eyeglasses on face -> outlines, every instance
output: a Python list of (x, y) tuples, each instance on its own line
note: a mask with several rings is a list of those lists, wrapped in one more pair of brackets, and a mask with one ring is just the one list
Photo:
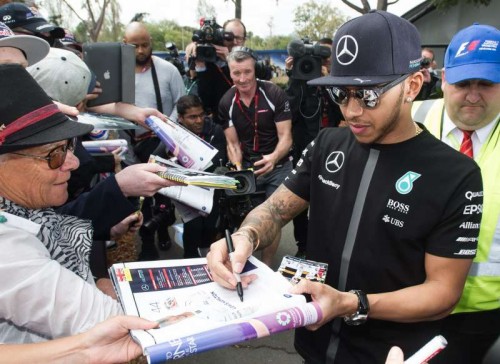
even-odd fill
[(402, 82), (411, 75), (410, 74), (406, 74), (383, 86), (364, 89), (357, 88), (353, 90), (332, 86), (325, 87), (325, 89), (332, 101), (341, 106), (344, 106), (348, 104), (350, 98), (353, 97), (357, 99), (362, 107), (368, 109), (374, 109), (379, 103), (381, 95)]
[(75, 137), (68, 140), (66, 144), (60, 145), (49, 151), (49, 153), (45, 157), (15, 152), (12, 152), (12, 154), (33, 158), (35, 159), (46, 160), (50, 169), (57, 169), (63, 165), (65, 161), (67, 154), (67, 150), (74, 151), (77, 139), (76, 137)]
[(242, 42), (246, 40), (246, 38), (242, 36), (234, 36), (234, 40), (239, 41), (237, 42)]

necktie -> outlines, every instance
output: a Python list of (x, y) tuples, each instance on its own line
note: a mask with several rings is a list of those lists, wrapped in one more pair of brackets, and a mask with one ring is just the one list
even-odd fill
[(471, 136), (472, 135), (474, 131), (462, 130), (463, 133), (463, 137), (462, 142), (460, 148), (460, 152), (470, 157), (471, 158), (473, 158), (473, 146)]

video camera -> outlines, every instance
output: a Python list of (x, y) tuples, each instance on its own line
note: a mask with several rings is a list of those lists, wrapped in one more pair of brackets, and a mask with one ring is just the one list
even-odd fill
[(223, 230), (227, 228), (231, 230), (239, 227), (246, 216), (251, 210), (266, 200), (265, 191), (259, 192), (256, 191), (256, 178), (252, 170), (229, 171), (225, 168), (226, 171), (222, 174), (235, 178), (239, 183), (237, 189), (233, 190), (226, 189), (224, 195), (221, 196), (219, 202), (221, 215), (220, 218), (219, 229)]
[(206, 19), (202, 18), (200, 21), (200, 29), (193, 32), (192, 41), (197, 43), (196, 53), (197, 55), (197, 60), (208, 62), (215, 62), (217, 58), (215, 47), (212, 45), (223, 45), (224, 40), (229, 41), (234, 41), (234, 34), (231, 32), (225, 32), (222, 26), (221, 26), (216, 22), (215, 18), (211, 19)]
[(292, 72), (291, 78), (292, 77), (298, 80), (310, 80), (321, 76), (322, 59), (328, 59), (331, 55), (331, 50), (329, 47), (323, 46), (317, 43), (313, 45), (308, 38), (304, 38), (301, 40), (292, 40), (287, 47), (288, 54), (294, 58)]
[(432, 62), (433, 61), (429, 58), (424, 57), (423, 59), (422, 57), (421, 64), (421, 68), (429, 68)]
[(177, 68), (181, 75), (182, 76), (186, 74), (186, 71), (183, 63), (181, 59), (180, 58), (178, 50), (175, 43), (173, 42), (165, 42), (165, 47), (169, 53), (170, 57), (167, 60), (171, 63)]

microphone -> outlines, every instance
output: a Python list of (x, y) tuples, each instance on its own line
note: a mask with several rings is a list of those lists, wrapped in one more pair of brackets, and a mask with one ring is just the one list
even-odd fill
[(287, 46), (287, 50), (289, 55), (295, 58), (299, 58), (305, 55), (306, 51), (304, 43), (302, 40), (291, 40)]

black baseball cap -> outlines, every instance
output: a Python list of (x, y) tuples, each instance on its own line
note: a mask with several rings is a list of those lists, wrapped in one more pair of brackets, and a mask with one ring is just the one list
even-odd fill
[(0, 7), (0, 21), (6, 24), (9, 28), (14, 29), (19, 27), (27, 30), (33, 33), (50, 33), (55, 38), (63, 38), (65, 34), (64, 29), (48, 22), (41, 15), (36, 9), (28, 7), (24, 3), (12, 2), (13, 3), (8, 3)]
[(331, 75), (311, 80), (307, 84), (323, 86), (373, 86), (390, 82), (405, 74), (412, 73), (420, 69), (421, 51), (421, 42), (419, 33), (415, 26), (403, 18), (387, 12), (378, 10), (373, 10), (368, 13), (344, 23), (337, 31), (333, 41)]

